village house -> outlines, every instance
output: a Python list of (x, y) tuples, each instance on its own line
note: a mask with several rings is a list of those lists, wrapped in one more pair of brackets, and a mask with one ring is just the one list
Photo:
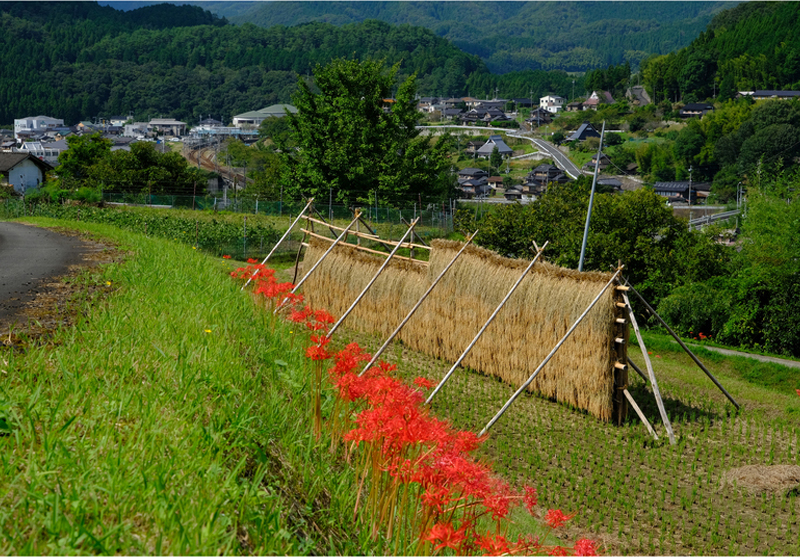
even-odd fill
[(679, 114), (680, 118), (702, 117), (708, 112), (713, 110), (713, 105), (706, 103), (687, 103), (684, 107), (680, 109)]
[(495, 147), (497, 147), (499, 154), (503, 157), (508, 157), (512, 155), (513, 151), (504, 141), (500, 135), (491, 135), (485, 144), (477, 150), (476, 155), (483, 158), (489, 158), (491, 155)]
[(580, 127), (567, 138), (568, 141), (575, 141), (573, 140), (583, 141), (591, 137), (600, 137), (600, 134), (588, 121), (583, 123)]
[(599, 91), (593, 91), (589, 98), (582, 103), (582, 110), (588, 110), (586, 109), (596, 110), (600, 104), (613, 104), (616, 102), (608, 91), (597, 90)]
[(688, 203), (693, 205), (700, 201), (704, 201), (709, 195), (711, 184), (704, 182), (676, 181), (670, 182), (656, 182), (653, 186), (653, 191), (658, 195), (667, 198), (667, 203)]
[(559, 96), (550, 95), (539, 98), (539, 107), (553, 114), (557, 114), (563, 110), (566, 99)]
[(46, 172), (53, 170), (53, 166), (28, 153), (16, 152), (0, 152), (0, 183), (7, 186), (12, 186), (16, 192), (23, 195), (27, 192), (37, 188), (44, 183)]

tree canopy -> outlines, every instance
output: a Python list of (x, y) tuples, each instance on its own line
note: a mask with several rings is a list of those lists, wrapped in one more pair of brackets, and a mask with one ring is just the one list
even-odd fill
[(413, 75), (396, 85), (399, 66), (386, 67), (383, 61), (337, 59), (326, 65), (315, 67), (313, 87), (301, 79), (293, 101), (298, 113), (287, 116), (296, 148), (282, 150), (285, 167), (284, 183), (291, 194), (326, 198), (330, 193), (340, 203), (365, 202), (389, 205), (414, 202), (420, 197), (427, 201), (438, 200), (451, 194), (454, 180), (450, 168), (449, 155), (453, 147), (452, 137), (445, 135), (432, 142), (415, 128), (421, 117), (415, 107), (416, 81)]

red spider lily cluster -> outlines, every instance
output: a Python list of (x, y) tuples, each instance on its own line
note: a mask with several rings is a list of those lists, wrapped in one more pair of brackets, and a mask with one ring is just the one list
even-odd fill
[[(432, 388), (434, 383), (419, 376), (411, 387), (393, 375), (396, 366), (382, 362), (358, 375), (370, 356), (355, 342), (336, 352), (329, 352), (328, 328), (335, 320), (329, 313), (303, 305), (302, 296), (287, 296), (293, 285), (277, 283), (272, 270), (253, 263), (230, 274), (235, 278), (245, 280), (253, 276), (254, 292), (271, 300), (271, 306), (287, 310), (286, 319), (308, 329), (310, 335), (306, 355), (314, 367), (312, 398), (315, 436), (320, 437), (322, 426), (321, 393), (323, 388), (332, 388), (336, 396), (327, 424), (332, 439), (331, 450), (343, 449), (345, 458), (353, 462), (358, 472), (358, 488), (354, 519), (366, 527), (374, 537), (382, 536), (394, 545), (394, 553), (437, 554), (449, 550), (458, 554), (511, 555), (597, 555), (594, 541), (582, 538), (572, 547), (549, 545), (535, 536), (520, 536), (515, 540), (507, 539), (510, 510), (522, 504), (532, 515), (537, 516), (538, 494), (534, 487), (526, 486), (521, 493), (493, 474), (490, 465), (480, 462), (472, 455), (484, 441), (471, 432), (454, 429), (450, 424), (432, 416), (424, 406), (423, 390)], [(575, 516), (550, 508), (543, 517), (551, 532)], [(326, 364), (328, 382), (322, 381)]]
[(695, 337), (692, 331), (690, 331), (690, 337), (691, 335), (694, 340), (696, 340), (700, 341), (712, 338), (708, 335), (703, 334), (705, 333), (699, 332)]

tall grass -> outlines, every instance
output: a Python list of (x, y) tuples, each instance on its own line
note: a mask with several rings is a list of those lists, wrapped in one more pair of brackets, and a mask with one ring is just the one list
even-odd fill
[[(271, 322), (229, 278), (225, 262), (194, 251), (190, 247), (98, 225), (57, 222), (59, 226), (69, 226), (116, 241), (131, 254), (126, 263), (88, 270), (77, 280), (108, 289), (108, 296), (81, 303), (77, 325), (56, 332), (49, 344), (0, 353), (0, 405), (10, 432), (0, 436), (0, 554), (110, 553), (253, 554), (353, 553), (372, 552), (373, 544), (342, 526), (341, 516), (352, 516), (356, 490), (352, 473), (333, 459), (325, 445), (315, 442), (307, 413), (296, 411), (310, 385), (301, 348), (290, 345), (291, 325)], [(37, 218), (38, 223), (48, 225), (56, 222)]]

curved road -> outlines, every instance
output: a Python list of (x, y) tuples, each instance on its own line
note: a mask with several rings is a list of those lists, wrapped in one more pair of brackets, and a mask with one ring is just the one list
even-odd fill
[(45, 280), (64, 274), (69, 270), (69, 266), (82, 263), (87, 247), (79, 238), (61, 235), (46, 229), (14, 222), (0, 222), (0, 321), (6, 321), (33, 299), (39, 291)]

